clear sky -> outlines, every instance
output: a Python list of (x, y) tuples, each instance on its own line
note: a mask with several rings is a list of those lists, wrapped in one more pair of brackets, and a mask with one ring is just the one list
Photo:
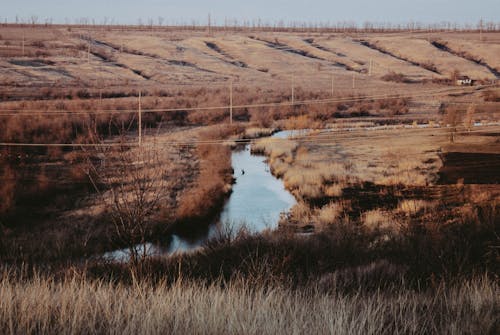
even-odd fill
[(307, 22), (332, 22), (351, 21), (362, 25), (365, 21), (378, 22), (405, 23), (411, 21), (426, 23), (438, 23), (443, 21), (475, 24), (482, 18), (486, 21), (500, 22), (500, 0), (327, 0), (183, 0), (179, 1), (157, 0), (0, 0), (0, 20), (15, 21), (16, 16), (25, 20), (36, 15), (39, 23), (51, 18), (56, 23), (74, 22), (74, 19), (83, 18), (95, 19), (95, 23), (102, 23), (106, 17), (108, 23), (138, 23), (139, 18), (145, 23), (151, 17), (157, 24), (159, 16), (164, 18), (163, 23), (182, 23), (191, 21), (206, 22), (209, 12), (216, 23), (223, 24), (225, 19), (252, 20), (260, 18), (264, 21), (275, 22), (281, 20)]

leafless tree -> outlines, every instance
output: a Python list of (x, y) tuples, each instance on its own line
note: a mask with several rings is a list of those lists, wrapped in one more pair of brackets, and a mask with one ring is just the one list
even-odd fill
[(449, 131), (449, 137), (450, 143), (454, 143), (455, 141), (456, 134), (458, 125), (460, 121), (460, 118), (459, 113), (456, 107), (454, 106), (449, 106), (446, 110), (444, 121)]
[(473, 104), (472, 104), (468, 107), (464, 120), (464, 125), (468, 132), (470, 132), (473, 125), (474, 119), (474, 115), (476, 111), (475, 105)]
[(168, 175), (168, 163), (163, 160), (161, 147), (153, 142), (146, 143), (141, 146), (131, 146), (124, 141), (124, 136), (119, 143), (113, 143), (107, 146), (102, 141), (96, 145), (95, 149), (89, 156), (89, 177), (109, 213), (118, 241), (128, 249), (131, 265), (138, 265), (144, 261), (148, 255), (146, 242), (148, 237), (152, 235), (153, 220), (167, 194), (169, 180)]

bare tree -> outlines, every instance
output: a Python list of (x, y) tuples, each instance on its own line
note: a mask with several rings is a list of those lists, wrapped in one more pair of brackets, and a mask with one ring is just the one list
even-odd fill
[(474, 120), (473, 120), (476, 109), (474, 104), (472, 104), (468, 107), (464, 120), (464, 125), (468, 132), (470, 132), (473, 125)]
[(159, 212), (160, 206), (166, 197), (169, 180), (167, 171), (169, 164), (162, 159), (162, 152), (159, 145), (150, 142), (138, 147), (132, 147), (122, 141), (119, 145), (103, 146), (102, 142), (96, 146), (96, 150), (89, 157), (89, 176), (95, 188), (106, 207), (112, 221), (118, 241), (128, 249), (131, 265), (138, 265), (145, 260), (148, 255), (147, 244), (147, 238), (152, 235), (152, 231), (155, 213)]
[(449, 137), (450, 143), (454, 143), (455, 141), (456, 134), (458, 125), (460, 121), (460, 119), (458, 111), (456, 107), (454, 106), (451, 106), (447, 107), (445, 116), (444, 121), (449, 131)]

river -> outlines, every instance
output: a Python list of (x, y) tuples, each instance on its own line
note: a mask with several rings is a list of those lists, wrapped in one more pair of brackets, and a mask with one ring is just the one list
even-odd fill
[[(296, 202), (295, 198), (284, 188), (283, 182), (272, 175), (269, 169), (265, 156), (251, 154), (249, 144), (244, 147), (233, 150), (231, 158), (235, 181), (231, 194), (224, 206), (217, 223), (212, 224), (203, 235), (193, 239), (177, 235), (172, 235), (168, 244), (164, 246), (148, 243), (146, 247), (149, 255), (161, 255), (179, 252), (187, 252), (201, 248), (207, 240), (216, 235), (218, 231), (228, 228), (233, 231), (237, 231), (243, 226), (248, 230), (254, 233), (259, 233), (266, 229), (273, 229), (277, 228), (281, 213), (287, 213)], [(127, 248), (105, 253), (103, 258), (120, 261), (126, 261), (129, 256)], [(279, 132), (272, 136), (278, 138), (285, 138), (291, 135), (286, 132)]]

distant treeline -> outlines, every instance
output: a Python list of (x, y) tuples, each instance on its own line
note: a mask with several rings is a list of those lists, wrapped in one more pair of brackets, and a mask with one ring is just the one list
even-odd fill
[(114, 19), (106, 18), (98, 22), (94, 19), (84, 18), (77, 19), (72, 22), (68, 20), (64, 23), (55, 23), (52, 18), (39, 19), (36, 15), (29, 18), (17, 18), (13, 21), (0, 17), (0, 26), (42, 27), (95, 28), (110, 30), (132, 29), (139, 30), (155, 30), (164, 31), (173, 30), (206, 31), (210, 32), (223, 31), (258, 31), (281, 32), (321, 32), (330, 33), (353, 32), (437, 32), (450, 31), (473, 32), (500, 32), (500, 22), (488, 22), (481, 20), (475, 24), (451, 22), (430, 23), (413, 22), (401, 23), (379, 22), (370, 22), (358, 23), (353, 21), (331, 22), (324, 22), (278, 21), (270, 21), (258, 19), (249, 20), (226, 19), (222, 22), (209, 20), (205, 21), (195, 20), (188, 21), (175, 21), (171, 22), (161, 17), (144, 19), (138, 19), (137, 24), (119, 24)]

